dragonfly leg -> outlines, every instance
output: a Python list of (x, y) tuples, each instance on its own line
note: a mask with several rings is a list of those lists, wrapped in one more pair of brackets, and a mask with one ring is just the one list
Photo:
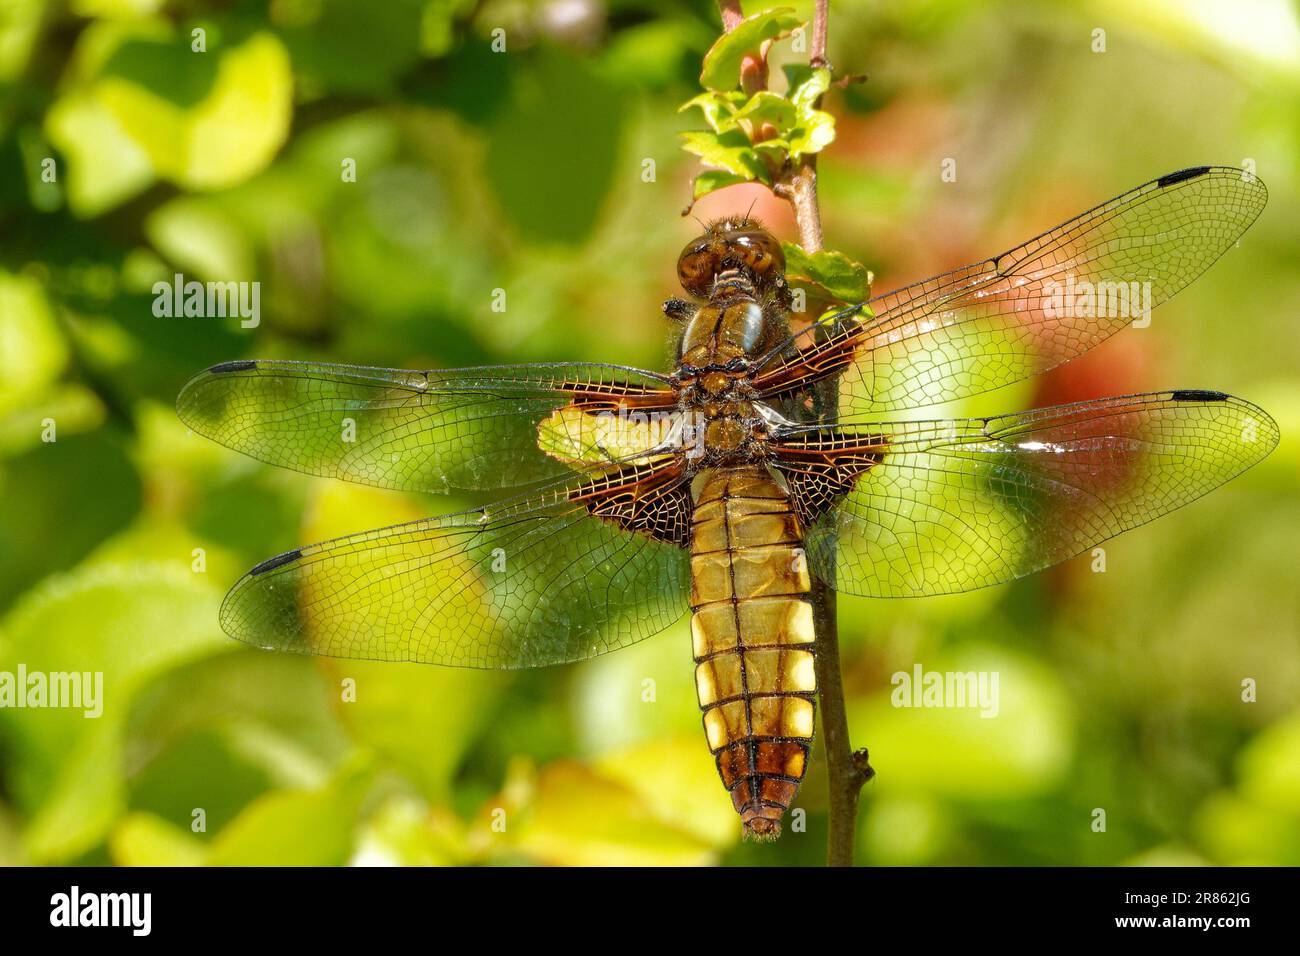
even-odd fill
[(664, 314), (672, 320), (684, 322), (692, 318), (698, 309), (697, 305), (686, 300), (674, 297), (665, 300), (662, 307)]

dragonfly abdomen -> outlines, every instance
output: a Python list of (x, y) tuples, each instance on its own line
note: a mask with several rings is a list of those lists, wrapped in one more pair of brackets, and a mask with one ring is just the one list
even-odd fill
[(750, 835), (773, 839), (806, 771), (814, 728), (815, 682), (813, 616), (808, 597), (810, 583), (802, 549), (802, 528), (787, 493), (760, 464), (712, 471), (705, 478), (692, 518), (692, 632), (698, 696), (706, 735), (722, 779)]

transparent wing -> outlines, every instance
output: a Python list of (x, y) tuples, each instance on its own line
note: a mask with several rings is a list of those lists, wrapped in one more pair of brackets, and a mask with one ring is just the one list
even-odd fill
[(431, 371), (413, 371), (286, 361), (235, 361), (215, 366), (191, 378), (177, 398), (177, 414), (194, 431), (264, 462), (315, 475), (333, 477), (390, 489), (435, 492), (507, 488), (572, 473), (571, 464), (539, 448), (539, 425), (550, 421), (552, 445), (582, 445), (580, 438), (600, 416), (632, 408), (644, 411), (674, 407), (677, 398), (663, 377), (636, 369), (585, 363), (489, 367)]
[(477, 510), (351, 535), (296, 550), (265, 561), (238, 581), (222, 605), (221, 624), (233, 638), (266, 649), (347, 658), (418, 662), (478, 668), (517, 668), (578, 661), (631, 644), (661, 630), (685, 613), (689, 586), (689, 486), (680, 467), (669, 459), (665, 465), (640, 465)]
[(922, 407), (982, 393), (1048, 370), (1087, 351), (1187, 286), (1231, 247), (1261, 213), (1268, 195), (1263, 183), (1251, 174), (1228, 167), (1200, 167), (1173, 173), (1140, 186), (998, 256), (869, 300), (870, 316), (859, 309), (842, 312), (819, 323), (815, 344), (797, 352), (793, 339), (760, 364), (754, 384), (769, 400), (801, 389), (830, 374), (841, 373), (840, 415), (874, 415), (892, 409)]
[(1189, 503), (1263, 459), (1278, 443), (1278, 427), (1263, 409), (1219, 392), (1184, 390), (1097, 400), (984, 419), (814, 427), (794, 430), (782, 440), (779, 466), (801, 494), (839, 481), (848, 492), (814, 521), (806, 536), (811, 568), (843, 591), (875, 597), (919, 596), (963, 591), (1009, 581), (1072, 557), (1102, 541)]

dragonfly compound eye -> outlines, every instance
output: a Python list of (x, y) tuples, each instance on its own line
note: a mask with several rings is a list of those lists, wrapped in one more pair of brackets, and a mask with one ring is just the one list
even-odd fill
[(779, 241), (764, 229), (758, 228), (730, 234), (727, 238), (729, 256), (742, 262), (758, 282), (762, 283), (770, 280), (784, 273), (785, 263), (784, 254)]
[(707, 298), (712, 290), (714, 279), (719, 273), (740, 268), (757, 285), (765, 285), (784, 273), (785, 261), (780, 242), (765, 229), (751, 219), (722, 220), (711, 225), (706, 233), (686, 246), (678, 259), (678, 275), (683, 288), (694, 297)]
[(678, 261), (678, 277), (683, 288), (691, 295), (700, 298), (707, 298), (712, 288), (714, 277), (721, 268), (725, 247), (711, 236), (707, 235), (691, 242), (682, 252)]

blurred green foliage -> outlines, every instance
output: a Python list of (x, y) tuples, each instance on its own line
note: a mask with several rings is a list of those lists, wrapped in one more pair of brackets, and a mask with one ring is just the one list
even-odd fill
[[(675, 254), (698, 227), (680, 217), (698, 169), (678, 137), (700, 120), (676, 107), (699, 91), (701, 59), (718, 36), (716, 8), (700, 2), (457, 0), (235, 0), (9, 0), (0, 22), (0, 670), (102, 670), (106, 707), (98, 720), (74, 710), (0, 710), (0, 863), (230, 864), (457, 863), (817, 863), (823, 855), (825, 785), (819, 761), (797, 800), (807, 819), (772, 846), (744, 845), (700, 733), (685, 625), (590, 664), (511, 674), (275, 657), (233, 644), (215, 623), (221, 594), (245, 567), (293, 545), (466, 505), (332, 484), (266, 468), (186, 433), (170, 406), (187, 375), (217, 361), (255, 355), (414, 367), (578, 358), (662, 367), (666, 332), (657, 304), (673, 291)], [(826, 95), (837, 139), (820, 157), (827, 242), (874, 270), (881, 290), (994, 253), (1134, 184), (1189, 164), (1254, 162), (1271, 191), (1270, 207), (1236, 250), (1153, 320), (1054, 374), (963, 406), (973, 414), (1160, 387), (1220, 387), (1263, 404), (1281, 423), (1284, 443), (1267, 462), (1206, 500), (1107, 546), (1107, 573), (1092, 573), (1090, 557), (1005, 588), (921, 602), (840, 600), (852, 733), (880, 772), (863, 801), (859, 859), (902, 864), (1300, 863), (1300, 571), (1297, 567), (1300, 316), (1300, 33), (1293, 4), (977, 3), (833, 3), (830, 61), (870, 80)], [(997, 670), (1001, 714), (891, 707), (889, 676), (922, 661), (927, 670)], [(262, 321), (155, 317), (150, 287), (179, 271), (189, 278), (262, 282)], [(793, 239), (788, 210), (750, 184), (706, 195), (698, 215), (753, 210)], [(786, 41), (774, 50), (775, 67), (799, 62)], [(863, 280), (823, 263), (828, 283)], [(493, 289), (508, 290), (508, 310), (492, 311)], [(1242, 702), (1244, 679), (1258, 681), (1258, 700)], [(946, 158), (957, 160), (955, 183), (938, 175)]]

